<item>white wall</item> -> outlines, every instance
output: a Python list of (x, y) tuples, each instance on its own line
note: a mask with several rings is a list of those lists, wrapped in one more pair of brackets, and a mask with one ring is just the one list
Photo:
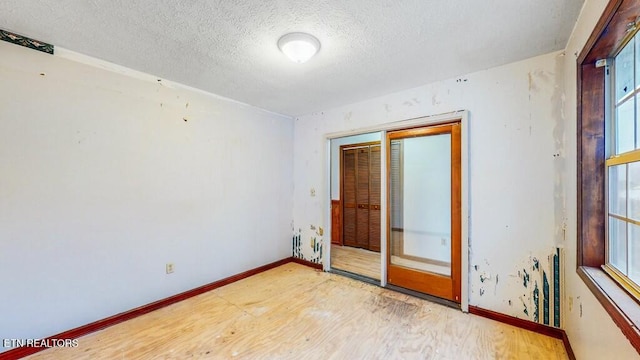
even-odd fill
[(558, 141), (556, 146), (561, 154), (556, 180), (557, 184), (564, 194), (563, 202), (557, 202), (557, 207), (561, 209), (566, 217), (566, 226), (567, 262), (565, 272), (567, 310), (565, 314), (565, 328), (577, 358), (582, 359), (635, 359), (640, 357), (597, 300), (576, 273), (577, 235), (577, 140), (576, 115), (577, 97), (576, 78), (577, 70), (576, 66), (577, 58), (608, 2), (607, 0), (587, 0), (583, 8), (566, 49), (566, 56), (562, 64), (565, 76), (564, 89), (565, 87), (563, 114), (564, 121), (555, 129)]
[[(562, 107), (561, 97), (563, 53), (557, 52), (400, 92), (362, 102), (299, 117), (295, 122), (294, 168), (295, 178), (294, 203), (294, 228), (301, 231), (302, 244), (309, 243), (311, 238), (321, 239), (309, 228), (328, 223), (327, 212), (322, 208), (328, 192), (323, 175), (325, 160), (325, 134), (359, 129), (401, 120), (465, 109), (470, 111), (469, 123), (470, 199), (470, 304), (526, 319), (533, 319), (533, 284), (541, 284), (541, 270), (549, 271), (548, 259), (557, 246), (564, 246), (562, 239), (556, 237), (556, 228), (563, 228), (563, 214), (555, 214), (556, 190), (556, 153), (554, 129), (559, 121)], [(320, 189), (315, 197), (309, 197), (309, 188)], [(540, 262), (540, 270), (534, 271), (534, 259)], [(307, 246), (303, 246), (306, 255), (313, 251)], [(524, 281), (524, 270), (528, 271), (529, 281)]]
[[(130, 77), (0, 41), (0, 272), (2, 276), (0, 338), (37, 338), (52, 335), (291, 255), (292, 162), (293, 120), (203, 93)], [(175, 274), (165, 275), (166, 262), (175, 263)]]

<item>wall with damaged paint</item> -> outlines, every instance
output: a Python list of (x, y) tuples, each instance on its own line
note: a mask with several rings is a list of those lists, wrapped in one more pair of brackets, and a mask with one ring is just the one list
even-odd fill
[(576, 115), (577, 97), (576, 60), (607, 4), (608, 0), (587, 0), (582, 10), (566, 49), (566, 55), (561, 65), (564, 73), (564, 106), (556, 110), (561, 113), (562, 121), (557, 122), (554, 131), (554, 137), (556, 152), (561, 155), (556, 159), (555, 193), (557, 197), (555, 213), (558, 213), (555, 230), (557, 238), (565, 238), (566, 254), (567, 258), (565, 284), (566, 293), (565, 297), (566, 305), (564, 325), (573, 349), (578, 359), (636, 359), (640, 357), (620, 330), (613, 322), (602, 306), (576, 273), (577, 237), (577, 140)]
[[(0, 41), (0, 239), (1, 307), (0, 338), (40, 338), (83, 325), (291, 255), (292, 163), (293, 119), (161, 81), (146, 81), (9, 44)], [(167, 276), (164, 264), (174, 262), (176, 272)]]
[[(524, 285), (521, 270), (533, 267), (533, 259), (548, 259), (557, 249), (555, 229), (556, 216), (554, 212), (556, 199), (555, 164), (557, 154), (554, 136), (554, 127), (558, 120), (559, 89), (563, 80), (559, 67), (564, 54), (557, 52), (434, 83), (342, 107), (302, 116), (295, 120), (294, 170), (295, 174), (294, 207), (294, 224), (303, 245), (312, 239), (324, 241), (309, 226), (327, 223), (323, 200), (328, 195), (323, 173), (325, 161), (324, 134), (355, 130), (401, 120), (465, 109), (470, 111), (469, 125), (470, 171), (470, 304), (533, 321), (532, 307), (535, 280), (540, 288), (542, 280), (530, 274), (530, 282)], [(312, 249), (305, 245), (302, 249), (304, 256), (312, 256)], [(315, 197), (309, 195), (309, 188), (319, 189)]]

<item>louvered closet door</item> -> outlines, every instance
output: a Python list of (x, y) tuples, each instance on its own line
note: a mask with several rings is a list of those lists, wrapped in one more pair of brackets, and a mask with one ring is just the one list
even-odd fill
[(369, 155), (370, 159), (369, 178), (370, 182), (369, 203), (369, 249), (378, 252), (380, 251), (380, 242), (381, 234), (380, 232), (381, 210), (381, 148), (378, 144), (371, 146)]
[(357, 189), (356, 194), (357, 200), (356, 223), (356, 239), (358, 247), (369, 248), (369, 174), (369, 147), (358, 149), (357, 160), (357, 173), (356, 177)]
[(342, 189), (343, 211), (343, 245), (357, 247), (379, 252), (380, 250), (381, 194), (380, 190), (381, 184), (381, 148), (379, 144), (354, 144), (352, 148), (342, 149)]
[(357, 149), (343, 150), (343, 170), (343, 192), (342, 196), (343, 208), (343, 244), (349, 246), (357, 246), (356, 235), (356, 166)]

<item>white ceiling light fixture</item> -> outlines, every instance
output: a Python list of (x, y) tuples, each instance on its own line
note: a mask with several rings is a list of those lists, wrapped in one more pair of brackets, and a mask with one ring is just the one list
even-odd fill
[(320, 43), (318, 39), (307, 33), (296, 32), (294, 33), (289, 33), (282, 36), (278, 41), (278, 47), (288, 58), (297, 63), (305, 63), (319, 51), (320, 47)]

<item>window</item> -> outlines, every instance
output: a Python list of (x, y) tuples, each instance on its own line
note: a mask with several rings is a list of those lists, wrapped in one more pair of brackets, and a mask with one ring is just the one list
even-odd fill
[(638, 113), (640, 86), (640, 34), (632, 37), (615, 57), (613, 63), (614, 71), (607, 70), (611, 80), (610, 113), (611, 123), (608, 147), (610, 155), (606, 161), (608, 196), (607, 234), (608, 238), (605, 270), (628, 291), (640, 300), (640, 123)]
[[(640, 352), (640, 303), (629, 295), (634, 285), (640, 283), (640, 220), (638, 186), (640, 182), (640, 129), (638, 102), (638, 83), (640, 79), (640, 40), (640, 35), (630, 39), (636, 27), (640, 27), (640, 0), (610, 0), (594, 29), (577, 59), (577, 129), (578, 143), (577, 170), (578, 206), (577, 273), (635, 348)], [(611, 68), (599, 66), (602, 59), (613, 59)]]

